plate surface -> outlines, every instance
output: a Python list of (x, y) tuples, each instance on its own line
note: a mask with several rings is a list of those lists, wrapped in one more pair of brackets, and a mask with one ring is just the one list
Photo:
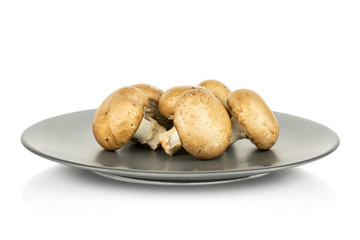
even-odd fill
[(260, 151), (248, 140), (240, 140), (231, 145), (220, 157), (212, 160), (198, 160), (182, 150), (172, 157), (168, 156), (160, 147), (154, 151), (147, 147), (129, 142), (122, 148), (113, 152), (105, 151), (97, 144), (92, 132), (92, 120), (95, 113), (95, 109), (61, 115), (44, 120), (31, 126), (22, 133), (21, 140), (26, 148), (36, 154), (59, 163), (87, 169), (108, 177), (119, 180), (127, 180), (135, 182), (166, 183), (181, 184), (226, 182), (241, 178), (246, 178), (250, 176), (261, 175), (286, 168), (298, 166), (323, 157), (335, 150), (339, 144), (339, 138), (332, 130), (318, 123), (305, 119), (287, 114), (275, 112), (280, 128), (280, 135), (276, 144), (269, 151)]

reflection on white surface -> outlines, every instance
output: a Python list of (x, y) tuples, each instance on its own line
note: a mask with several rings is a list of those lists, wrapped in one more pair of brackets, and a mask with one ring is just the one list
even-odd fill
[(336, 202), (336, 195), (330, 186), (312, 174), (301, 168), (290, 169), (276, 172), (257, 178), (231, 183), (200, 186), (166, 186), (150, 185), (122, 182), (104, 178), (88, 171), (60, 165), (56, 165), (47, 169), (33, 177), (26, 185), (23, 190), (23, 199), (28, 206), (36, 209), (53, 210), (70, 209), (113, 209), (117, 209), (133, 207), (147, 209), (156, 207), (184, 208), (204, 205), (205, 201), (207, 206), (223, 204), (223, 209), (238, 208), (254, 208), (265, 210), (270, 208), (275, 209), (299, 208), (324, 209), (334, 206)]

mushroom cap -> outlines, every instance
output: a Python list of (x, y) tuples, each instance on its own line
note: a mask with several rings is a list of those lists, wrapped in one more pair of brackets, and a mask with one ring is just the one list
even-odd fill
[(212, 94), (206, 90), (194, 89), (185, 92), (179, 97), (175, 107), (174, 123), (184, 149), (196, 158), (205, 159), (212, 159), (222, 154), (229, 145), (232, 133), (231, 126), (231, 122), (228, 113), (220, 101)]
[(239, 122), (244, 129), (246, 134), (249, 138), (256, 146), (258, 148), (262, 150), (266, 150), (272, 147), (276, 142), (278, 138), (279, 134), (279, 125), (277, 120), (275, 116), (263, 99), (255, 92), (251, 90), (245, 89), (240, 89), (233, 92), (229, 95), (228, 104), (233, 114)]
[(204, 89), (203, 87), (199, 86), (177, 86), (169, 89), (163, 93), (159, 101), (158, 105), (160, 113), (160, 114), (169, 119), (173, 119), (173, 117), (175, 110), (175, 105), (177, 101), (179, 96), (185, 92), (190, 90), (193, 89)]
[(106, 150), (116, 150), (120, 148), (130, 140), (137, 130), (142, 120), (144, 113), (144, 109), (147, 104), (148, 99), (140, 89), (133, 87), (123, 87), (113, 92), (104, 100), (95, 113), (93, 120), (93, 133), (97, 142)]
[(162, 94), (163, 94), (163, 90), (160, 89), (156, 87), (149, 84), (136, 84), (131, 86), (134, 87), (141, 89), (144, 92), (148, 99), (152, 100), (156, 102), (159, 102), (159, 100)]
[(207, 89), (212, 92), (219, 101), (223, 104), (226, 109), (228, 113), (230, 113), (230, 109), (227, 102), (228, 98), (229, 94), (230, 96), (231, 91), (228, 87), (221, 82), (217, 80), (205, 80), (198, 85), (201, 86)]

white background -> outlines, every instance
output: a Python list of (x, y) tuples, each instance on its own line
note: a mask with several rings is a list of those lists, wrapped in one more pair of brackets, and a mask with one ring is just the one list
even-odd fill
[[(199, 1), (195, 0), (187, 1), (27, 1), (0, 1), (0, 33), (1, 125), (0, 204), (1, 239), (107, 239), (111, 238), (172, 239), (359, 239), (359, 205), (360, 161), (358, 151), (360, 88), (355, 85), (360, 79), (360, 1)], [(217, 79), (225, 83), (230, 89), (249, 88), (259, 93), (273, 110), (293, 114), (319, 122), (333, 129), (341, 139), (341, 145), (335, 152), (316, 162), (256, 179), (237, 183), (199, 187), (160, 187), (117, 182), (99, 177), (87, 172), (59, 165), (30, 153), (20, 143), (21, 134), (28, 126), (46, 118), (65, 113), (97, 107), (108, 94), (120, 87), (137, 83), (150, 83), (164, 90), (175, 85), (196, 84), (206, 79)]]

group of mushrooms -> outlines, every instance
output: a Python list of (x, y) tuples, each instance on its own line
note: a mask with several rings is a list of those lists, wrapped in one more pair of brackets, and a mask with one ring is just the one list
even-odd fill
[(176, 86), (165, 91), (148, 84), (138, 84), (121, 88), (115, 91), (104, 100), (95, 113), (93, 120), (93, 132), (96, 140), (105, 150), (114, 151), (124, 146), (129, 140), (146, 145), (155, 150), (160, 144), (168, 155), (172, 156), (182, 147), (191, 155), (200, 159), (212, 159), (218, 157), (227, 149), (229, 145), (240, 139), (249, 139), (259, 150), (267, 150), (275, 144), (279, 135), (279, 126), (276, 118), (263, 99), (254, 91), (246, 89), (241, 89), (231, 92), (229, 88), (219, 81), (215, 80), (206, 80), (195, 86)]

